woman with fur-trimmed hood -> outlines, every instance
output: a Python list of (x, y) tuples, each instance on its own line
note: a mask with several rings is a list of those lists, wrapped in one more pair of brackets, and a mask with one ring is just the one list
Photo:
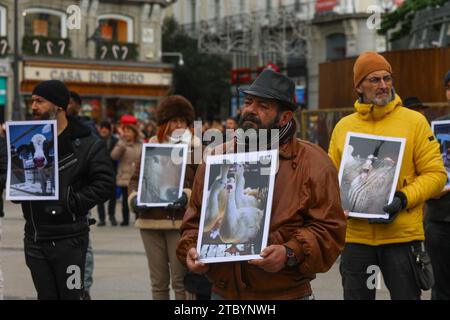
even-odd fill
[[(176, 253), (177, 242), (180, 238), (179, 229), (190, 197), (192, 185), (197, 167), (195, 164), (188, 164), (186, 168), (183, 195), (177, 202), (177, 206), (170, 206), (166, 208), (145, 208), (136, 205), (137, 193), (140, 170), (140, 163), (137, 163), (135, 172), (130, 181), (129, 188), (129, 199), (130, 206), (138, 216), (135, 225), (140, 231), (148, 261), (153, 299), (158, 300), (170, 300), (169, 285), (171, 279), (171, 285), (175, 293), (175, 299), (180, 300), (185, 299), (185, 289), (183, 283), (184, 278), (187, 271), (177, 258)], [(194, 109), (190, 102), (184, 97), (175, 95), (162, 100), (157, 112), (158, 127), (157, 134), (149, 140), (149, 143), (186, 143), (190, 146), (188, 156), (192, 159), (194, 148), (201, 148), (201, 141), (193, 135), (192, 127), (194, 120)]]

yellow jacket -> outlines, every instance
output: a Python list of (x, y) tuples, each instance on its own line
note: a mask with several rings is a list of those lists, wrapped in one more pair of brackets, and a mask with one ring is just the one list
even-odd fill
[(333, 131), (329, 148), (329, 155), (338, 169), (340, 165), (347, 133), (352, 132), (391, 137), (406, 138), (406, 142), (402, 165), (396, 190), (403, 192), (406, 196), (408, 201), (407, 208), (399, 213), (395, 220), (389, 224), (369, 224), (367, 219), (350, 218), (347, 225), (346, 242), (370, 245), (380, 245), (394, 243), (403, 243), (418, 240), (424, 240), (423, 219), (423, 205), (425, 201), (442, 191), (447, 179), (438, 143), (426, 119), (419, 113), (403, 107), (400, 97), (396, 95), (395, 99), (386, 106), (379, 106), (364, 104), (357, 101), (355, 105), (356, 112), (340, 120)]

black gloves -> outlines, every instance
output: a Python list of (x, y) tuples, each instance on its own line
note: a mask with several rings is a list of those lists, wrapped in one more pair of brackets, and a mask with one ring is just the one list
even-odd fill
[(141, 206), (137, 204), (137, 195), (131, 199), (130, 203), (132, 211), (138, 216), (140, 214), (145, 212), (149, 210), (150, 208), (146, 206)]
[(168, 209), (182, 209), (186, 207), (188, 200), (187, 194), (184, 192), (183, 192), (180, 198), (173, 203), (174, 204), (170, 204), (165, 208)]
[[(186, 207), (188, 200), (187, 193), (183, 192), (181, 197), (173, 203), (165, 207), (165, 209), (170, 210), (183, 209)], [(151, 207), (143, 206), (139, 206), (137, 203), (137, 195), (131, 199), (130, 204), (132, 211), (136, 213), (137, 215), (148, 212), (148, 211), (152, 209)]]
[(395, 194), (392, 202), (388, 204), (383, 207), (384, 212), (388, 213), (390, 218), (386, 219), (381, 219), (377, 218), (375, 219), (368, 219), (369, 223), (372, 224), (388, 224), (393, 222), (397, 216), (400, 211), (406, 208), (407, 204), (407, 199), (404, 193), (403, 193), (399, 191), (395, 193)]

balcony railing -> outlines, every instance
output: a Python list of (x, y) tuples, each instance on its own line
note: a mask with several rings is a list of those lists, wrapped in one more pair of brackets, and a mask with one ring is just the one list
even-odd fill
[(134, 43), (130, 43), (111, 41), (98, 41), (96, 48), (96, 59), (101, 60), (108, 60), (131, 61), (138, 61), (138, 44)]
[(37, 56), (60, 57), (71, 57), (71, 43), (70, 39), (56, 38), (47, 37), (41, 36), (29, 36), (25, 35), (23, 38), (22, 49), (23, 53), (27, 55)]

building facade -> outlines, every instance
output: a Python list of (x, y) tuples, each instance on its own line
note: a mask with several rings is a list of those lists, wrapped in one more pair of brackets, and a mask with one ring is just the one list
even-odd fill
[[(169, 92), (172, 81), (172, 65), (161, 63), (161, 23), (164, 11), (171, 1), (163, 0), (79, 0), (41, 1), (21, 0), (18, 3), (17, 21), (19, 46), (19, 74), (22, 118), (30, 118), (30, 95), (33, 88), (40, 80), (57, 79), (64, 81), (70, 89), (79, 93), (83, 99), (82, 112), (98, 121), (104, 118), (117, 119), (123, 114), (131, 112), (144, 120), (149, 116), (149, 111), (157, 105), (158, 100)], [(14, 59), (15, 0), (0, 0), (0, 109), (0, 122), (12, 118), (14, 78), (11, 65)]]
[[(326, 61), (355, 56), (366, 50), (382, 51), (386, 50), (385, 37), (377, 35), (376, 26), (378, 17), (384, 12), (395, 10), (403, 1), (399, 0), (228, 0), (184, 0), (176, 3), (167, 10), (166, 14), (175, 17), (189, 35), (198, 39), (199, 49), (205, 52), (216, 53), (228, 56), (232, 62), (233, 69), (231, 79), (234, 86), (244, 86), (250, 82), (263, 67), (274, 66), (297, 81), (298, 91), (297, 100), (304, 106), (314, 109), (319, 107), (318, 86), (319, 64)], [(235, 96), (232, 104), (239, 104), (240, 98)], [(238, 91), (234, 88), (233, 93)]]

